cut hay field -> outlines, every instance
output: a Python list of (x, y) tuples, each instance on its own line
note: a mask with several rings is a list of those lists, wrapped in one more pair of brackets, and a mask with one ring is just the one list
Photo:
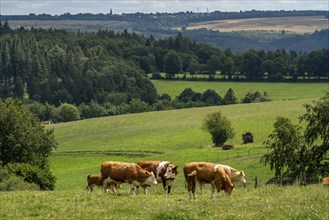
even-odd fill
[(129, 27), (129, 22), (119, 21), (109, 21), (87, 20), (10, 20), (10, 26), (14, 29), (22, 27), (29, 29), (32, 27), (37, 28), (50, 29), (48, 28), (62, 29), (71, 31), (76, 32), (78, 31), (83, 32), (87, 31), (88, 32), (97, 32), (100, 28), (101, 30), (108, 29), (116, 30), (117, 31), (122, 30), (122, 27)]
[(328, 29), (329, 27), (328, 19), (323, 16), (303, 16), (301, 17), (282, 17), (260, 18), (241, 19), (221, 20), (211, 21), (194, 23), (190, 24), (187, 28), (189, 30), (204, 28), (223, 32), (244, 31), (260, 31), (260, 30), (281, 32), (283, 30), (300, 34), (308, 33), (312, 33), (317, 30)]

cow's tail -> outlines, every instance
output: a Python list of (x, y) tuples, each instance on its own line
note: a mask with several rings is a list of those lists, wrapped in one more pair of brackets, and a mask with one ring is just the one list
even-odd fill
[(88, 181), (91, 175), (89, 174), (87, 177), (87, 181)]
[(193, 177), (197, 175), (197, 171), (195, 170), (193, 171), (189, 174), (187, 174), (188, 176)]

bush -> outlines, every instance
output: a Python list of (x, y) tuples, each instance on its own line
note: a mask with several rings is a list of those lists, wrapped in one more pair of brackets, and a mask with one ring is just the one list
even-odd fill
[(81, 104), (78, 109), (81, 114), (82, 118), (89, 118), (100, 117), (108, 115), (108, 112), (106, 108), (96, 102), (94, 102), (92, 101), (89, 105)]
[(79, 111), (77, 107), (71, 104), (65, 103), (63, 104), (61, 104), (58, 109), (60, 117), (61, 117), (62, 121), (66, 122), (70, 121), (74, 121), (80, 119), (80, 115)]
[(9, 172), (5, 166), (4, 168), (1, 164), (0, 166), (0, 191), (4, 191), (23, 190), (38, 190), (39, 188), (36, 184), (32, 183), (25, 182), (23, 178), (21, 177), (19, 177), (12, 173), (9, 173)]
[(55, 177), (53, 176), (48, 168), (41, 169), (38, 167), (30, 164), (24, 163), (11, 163), (7, 165), (8, 173), (12, 173), (23, 178), (25, 182), (33, 183), (37, 184), (41, 190), (53, 190), (55, 185)]
[(269, 99), (267, 92), (264, 92), (264, 95), (260, 95), (262, 94), (258, 91), (254, 92), (254, 93), (250, 91), (248, 91), (244, 98), (240, 101), (243, 103), (248, 103), (259, 102), (263, 102), (270, 101), (270, 97)]
[(203, 129), (207, 131), (211, 134), (213, 143), (214, 143), (216, 147), (221, 146), (230, 138), (234, 138), (234, 131), (229, 120), (218, 111), (214, 113), (208, 114), (204, 120), (203, 125)]
[(129, 112), (132, 113), (137, 113), (146, 112), (148, 109), (148, 104), (144, 102), (139, 99), (132, 99), (129, 103), (130, 109), (129, 107)]

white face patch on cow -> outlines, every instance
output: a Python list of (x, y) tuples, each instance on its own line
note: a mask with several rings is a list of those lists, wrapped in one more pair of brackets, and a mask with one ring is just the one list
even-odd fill
[(144, 185), (157, 185), (157, 181), (155, 177), (153, 172), (151, 172), (151, 175), (147, 178), (143, 184)]
[(174, 166), (170, 165), (169, 165), (166, 170), (166, 174), (165, 172), (164, 177), (167, 179), (173, 179), (177, 176), (176, 175), (173, 171)]
[(165, 164), (170, 163), (167, 161), (164, 161), (160, 162), (156, 170), (156, 177), (158, 177)]

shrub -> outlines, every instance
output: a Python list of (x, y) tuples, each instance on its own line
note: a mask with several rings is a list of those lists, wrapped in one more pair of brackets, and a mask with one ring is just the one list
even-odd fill
[(70, 121), (74, 121), (80, 119), (80, 115), (79, 111), (77, 107), (71, 104), (65, 103), (63, 104), (61, 104), (58, 109), (60, 117), (61, 117), (62, 121), (66, 122)]
[(37, 184), (41, 190), (53, 190), (55, 185), (55, 177), (53, 176), (48, 168), (41, 169), (38, 167), (30, 164), (24, 163), (11, 163), (7, 165), (7, 168), (9, 172), (21, 177), (27, 182)]
[(0, 166), (0, 191), (4, 191), (23, 190), (38, 190), (39, 188), (36, 184), (32, 183), (25, 182), (23, 178), (21, 177), (19, 177), (12, 173), (9, 173), (9, 172), (5, 166), (4, 168), (1, 164)]
[(222, 146), (229, 138), (233, 138), (234, 136), (234, 131), (229, 120), (218, 111), (214, 113), (208, 114), (204, 120), (203, 125), (203, 129), (207, 131), (211, 134), (213, 143), (217, 146)]

